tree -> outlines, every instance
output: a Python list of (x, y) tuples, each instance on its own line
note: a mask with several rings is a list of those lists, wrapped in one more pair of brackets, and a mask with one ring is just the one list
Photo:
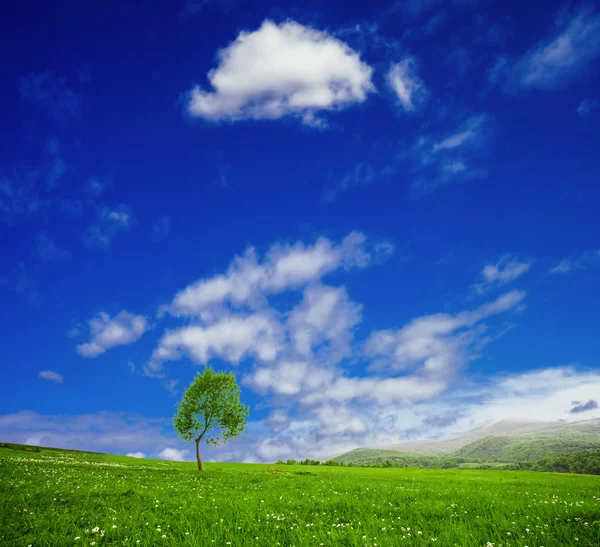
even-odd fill
[(240, 402), (240, 390), (233, 373), (215, 372), (210, 366), (205, 368), (204, 373), (197, 373), (193, 382), (187, 389), (178, 405), (177, 413), (173, 419), (173, 423), (179, 437), (188, 441), (195, 441), (196, 447), (196, 455), (199, 471), (203, 470), (199, 448), (200, 443), (207, 433), (217, 429), (216, 435), (204, 439), (207, 444), (219, 445), (239, 436), (244, 430), (249, 412), (248, 407)]

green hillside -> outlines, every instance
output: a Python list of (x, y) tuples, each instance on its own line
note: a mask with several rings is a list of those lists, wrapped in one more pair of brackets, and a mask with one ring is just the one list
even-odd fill
[(370, 463), (379, 463), (389, 459), (391, 459), (395, 461), (400, 459), (421, 456), (418, 454), (410, 453), (393, 450), (379, 449), (359, 448), (332, 459), (341, 464)]
[[(597, 545), (600, 537), (600, 477), (536, 473), (521, 470), (419, 469), (380, 469), (316, 465), (309, 470), (301, 465), (245, 464), (208, 462), (203, 473), (197, 471), (195, 462), (154, 461), (123, 456), (10, 445), (0, 449), (0, 547), (138, 546), (143, 547), (339, 547), (406, 547), (481, 547), (492, 545), (508, 547), (573, 547)], [(545, 462), (551, 470), (589, 464), (589, 461)]]
[(600, 435), (592, 432), (588, 433), (570, 429), (555, 429), (517, 436), (487, 436), (457, 450), (455, 455), (467, 458), (473, 458), (507, 462), (516, 461), (535, 460), (547, 457), (596, 449), (600, 449)]
[(467, 458), (450, 455), (421, 454), (413, 452), (403, 452), (394, 450), (378, 449), (356, 449), (335, 458), (332, 460), (340, 465), (367, 466), (384, 466), (407, 467), (434, 468), (451, 468), (458, 467), (462, 464), (473, 461)]
[(432, 453), (407, 452), (387, 449), (358, 448), (333, 459), (336, 463), (348, 465), (387, 465), (392, 464), (407, 467), (453, 467), (475, 465), (520, 462), (527, 461), (531, 462), (545, 458), (600, 449), (600, 419), (593, 419), (554, 428), (518, 435), (488, 435), (450, 452), (446, 450)]

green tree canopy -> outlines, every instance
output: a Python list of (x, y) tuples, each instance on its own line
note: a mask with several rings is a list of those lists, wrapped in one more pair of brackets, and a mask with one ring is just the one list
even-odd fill
[(206, 443), (216, 445), (223, 444), (230, 439), (238, 437), (244, 430), (249, 412), (248, 407), (240, 402), (240, 390), (233, 373), (214, 372), (211, 366), (207, 366), (203, 373), (198, 373), (178, 404), (177, 414), (173, 417), (173, 423), (179, 437), (188, 441), (195, 441), (196, 447), (196, 455), (199, 471), (203, 470), (202, 462), (200, 457), (199, 444), (204, 437)]

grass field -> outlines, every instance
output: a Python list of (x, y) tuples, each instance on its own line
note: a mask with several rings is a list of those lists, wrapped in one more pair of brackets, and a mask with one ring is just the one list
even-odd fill
[(208, 463), (206, 472), (199, 474), (193, 464), (43, 449), (38, 454), (3, 448), (0, 452), (0, 545), (10, 547), (135, 545), (146, 546), (329, 546), (376, 547), (407, 545), (507, 547), (600, 546), (600, 477), (508, 471), (345, 468)]

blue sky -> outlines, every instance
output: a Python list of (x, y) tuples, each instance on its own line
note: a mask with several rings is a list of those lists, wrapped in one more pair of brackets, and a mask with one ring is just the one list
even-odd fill
[(528, 2), (412, 0), (360, 4), (262, 2), (186, 0), (149, 7), (144, 3), (105, 2), (100, 9), (61, 1), (32, 11), (19, 3), (3, 19), (0, 155), (0, 281), (2, 349), (1, 440), (178, 459), (192, 459), (190, 447), (176, 438), (170, 425), (176, 402), (197, 371), (207, 364), (236, 373), (252, 415), (243, 438), (221, 449), (204, 449), (210, 459), (270, 462), (278, 458), (328, 456), (351, 448), (450, 435), (487, 421), (508, 418), (575, 420), (597, 417), (600, 386), (597, 304), (600, 300), (600, 197), (597, 154), (600, 123), (600, 12), (594, 2), (545, 2), (543, 10)]

